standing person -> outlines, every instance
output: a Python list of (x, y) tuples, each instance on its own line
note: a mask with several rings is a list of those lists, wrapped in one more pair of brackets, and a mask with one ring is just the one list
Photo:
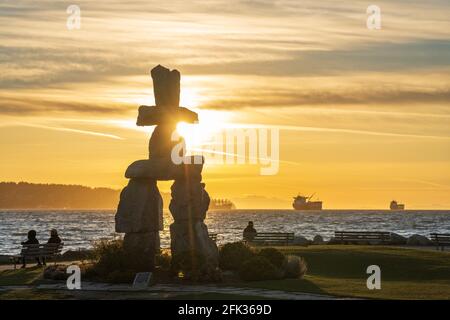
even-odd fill
[(244, 240), (250, 242), (254, 239), (257, 234), (257, 232), (255, 228), (254, 229), (253, 221), (249, 221), (247, 226), (244, 230), (243, 232), (243, 236)]
[[(56, 229), (52, 229), (50, 232), (50, 237), (47, 242), (47, 244), (60, 244), (61, 242), (61, 240)], [(44, 255), (42, 258), (42, 261), (43, 265), (46, 265), (46, 259)]]
[[(36, 237), (37, 234), (35, 230), (29, 230), (27, 236), (27, 240), (23, 242), (21, 242), (21, 245), (39, 245), (39, 242), (37, 238)], [(25, 255), (22, 259), (22, 268), (26, 268), (26, 260)], [(40, 266), (41, 266), (41, 261), (40, 263), (39, 257), (36, 257), (37, 265)]]

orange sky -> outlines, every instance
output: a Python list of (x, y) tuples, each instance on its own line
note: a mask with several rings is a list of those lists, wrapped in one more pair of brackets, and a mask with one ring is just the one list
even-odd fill
[[(53, 1), (19, 1), (3, 1), (0, 5), (0, 120), (0, 181), (47, 182), (121, 188), (127, 183), (122, 174), (130, 162), (147, 157), (147, 146), (151, 128), (138, 128), (134, 125), (139, 104), (154, 104), (149, 70), (158, 63), (181, 71), (182, 77), (181, 104), (198, 112), (203, 141), (228, 127), (280, 128), (280, 153), (279, 172), (272, 176), (260, 176), (259, 165), (206, 165), (203, 176), (210, 196), (231, 198), (238, 207), (289, 208), (293, 196), (299, 192), (317, 195), (324, 203), (324, 208), (387, 208), (392, 198), (406, 203), (407, 208), (450, 209), (450, 76), (450, 4), (440, 1), (415, 2), (377, 1), (382, 13), (382, 30), (368, 30), (366, 26), (366, 1), (354, 1), (344, 4), (340, 1), (224, 1), (131, 1), (125, 5), (118, 1), (76, 1), (81, 9), (81, 30), (67, 30), (67, 4)], [(194, 128), (184, 127), (189, 146), (201, 149), (204, 145), (193, 134)], [(167, 192), (170, 184), (162, 183), (161, 188)]]

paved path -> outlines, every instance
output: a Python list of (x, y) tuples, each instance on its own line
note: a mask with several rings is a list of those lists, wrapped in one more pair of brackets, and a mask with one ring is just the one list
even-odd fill
[[(163, 292), (167, 293), (188, 294), (216, 293), (223, 294), (228, 294), (266, 298), (280, 299), (285, 300), (324, 300), (337, 299), (334, 297), (330, 296), (296, 292), (289, 292), (277, 290), (258, 289), (250, 288), (222, 287), (211, 285), (184, 285), (160, 284), (144, 288), (136, 289), (129, 285), (108, 284), (87, 282), (82, 282), (82, 287), (81, 292), (85, 291), (90, 292), (94, 291), (109, 292), (140, 292), (159, 293)], [(68, 290), (64, 284), (43, 284), (35, 286), (0, 286), (0, 291), (12, 290), (31, 289), (60, 290)]]

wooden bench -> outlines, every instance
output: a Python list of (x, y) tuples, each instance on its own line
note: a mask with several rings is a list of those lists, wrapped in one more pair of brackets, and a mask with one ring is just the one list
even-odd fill
[(348, 244), (364, 242), (369, 244), (374, 243), (389, 244), (391, 241), (391, 232), (361, 231), (335, 231), (335, 241), (344, 244)]
[(35, 259), (37, 258), (54, 259), (54, 263), (56, 264), (56, 258), (60, 256), (63, 248), (64, 243), (48, 243), (44, 244), (36, 244), (22, 245), (20, 254), (12, 256), (10, 258), (14, 264), (14, 269), (16, 269), (16, 265), (23, 259)]
[(435, 243), (437, 247), (437, 249), (438, 251), (440, 246), (443, 252), (445, 246), (450, 246), (450, 234), (445, 234), (431, 233), (430, 235), (431, 241)]
[(294, 240), (294, 233), (285, 233), (263, 232), (258, 232), (254, 238), (250, 241), (243, 239), (243, 241), (250, 243), (248, 244), (263, 245), (287, 245), (291, 244)]
[(217, 235), (219, 234), (215, 233), (209, 233), (209, 238), (215, 242), (217, 241)]

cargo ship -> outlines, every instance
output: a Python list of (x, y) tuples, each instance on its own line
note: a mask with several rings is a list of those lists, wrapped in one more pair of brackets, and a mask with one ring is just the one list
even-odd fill
[(296, 210), (322, 210), (322, 201), (311, 201), (311, 200), (314, 195), (314, 194), (308, 197), (300, 195), (294, 197), (293, 208)]
[(400, 204), (396, 201), (394, 200), (392, 201), (391, 201), (390, 205), (390, 209), (393, 210), (403, 210), (405, 209), (405, 205), (404, 204)]
[(235, 205), (229, 200), (227, 199), (211, 199), (209, 209), (214, 210), (229, 210), (236, 209)]

